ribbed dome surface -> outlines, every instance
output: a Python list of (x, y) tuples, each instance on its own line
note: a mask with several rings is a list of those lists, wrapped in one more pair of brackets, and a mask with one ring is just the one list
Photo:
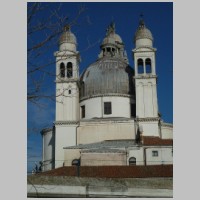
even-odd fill
[(138, 39), (142, 39), (147, 38), (148, 39), (153, 40), (153, 38), (152, 34), (149, 29), (147, 29), (144, 25), (143, 27), (139, 27), (136, 32), (134, 37), (134, 41)]
[(104, 57), (92, 64), (85, 70), (81, 77), (81, 98), (88, 97), (95, 95), (117, 94), (128, 94), (133, 95), (134, 93), (133, 77), (134, 73), (133, 69), (126, 63), (122, 60), (118, 58), (106, 57)]
[(77, 41), (75, 35), (70, 31), (65, 31), (65, 33), (64, 31), (60, 37), (59, 42), (60, 44), (65, 42), (70, 43), (77, 44)]

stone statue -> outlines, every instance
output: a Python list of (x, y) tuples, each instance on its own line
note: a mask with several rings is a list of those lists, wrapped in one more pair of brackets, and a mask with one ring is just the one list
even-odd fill
[(110, 34), (115, 32), (115, 23), (113, 22), (111, 22), (106, 31), (106, 34), (107, 36), (110, 35)]

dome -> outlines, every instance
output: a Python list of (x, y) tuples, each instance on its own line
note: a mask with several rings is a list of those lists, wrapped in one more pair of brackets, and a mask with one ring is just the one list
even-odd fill
[(121, 37), (117, 34), (115, 32), (114, 37), (116, 42), (123, 43)]
[(109, 44), (115, 44), (115, 45), (119, 43), (123, 43), (121, 38), (118, 34), (114, 33), (110, 34), (103, 39), (102, 45)]
[(106, 31), (106, 36), (103, 40), (102, 45), (114, 44), (113, 45), (123, 44), (121, 37), (117, 34), (115, 32), (115, 25), (113, 21), (108, 27)]
[(81, 98), (90, 97), (96, 95), (100, 95), (116, 94), (133, 95), (134, 93), (133, 77), (134, 73), (133, 69), (125, 62), (122, 59), (109, 57), (103, 57), (92, 64), (85, 70), (81, 76), (80, 80), (81, 82)]
[(150, 31), (150, 30), (145, 27), (143, 28), (138, 28), (138, 29), (135, 34), (134, 40), (147, 38), (148, 39), (153, 40), (153, 37)]
[(136, 32), (134, 37), (134, 41), (138, 40), (139, 39), (143, 39), (145, 38), (149, 39), (153, 41), (153, 37), (151, 31), (147, 28), (146, 27), (143, 20), (141, 20), (138, 28)]
[(76, 45), (77, 43), (77, 41), (75, 35), (69, 30), (65, 30), (60, 37), (59, 42), (60, 44), (65, 43), (71, 43)]

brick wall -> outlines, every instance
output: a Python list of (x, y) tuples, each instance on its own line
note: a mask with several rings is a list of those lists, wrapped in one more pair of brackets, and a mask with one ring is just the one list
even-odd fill
[(120, 178), (136, 178), (157, 177), (173, 177), (173, 165), (153, 165), (149, 166), (82, 166), (79, 168), (79, 172), (78, 172), (78, 168), (74, 166), (67, 167), (63, 167), (46, 172), (44, 172), (37, 175), (63, 176), (78, 176), (78, 173), (81, 178), (82, 177), (89, 177)]

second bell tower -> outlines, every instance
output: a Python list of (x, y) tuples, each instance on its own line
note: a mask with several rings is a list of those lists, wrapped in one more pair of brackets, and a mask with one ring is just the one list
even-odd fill
[(158, 114), (157, 90), (157, 82), (156, 67), (155, 56), (156, 50), (153, 46), (153, 37), (149, 29), (146, 28), (145, 24), (143, 19), (140, 19), (139, 26), (135, 34), (134, 41), (135, 45), (135, 49), (133, 49), (133, 55), (135, 70), (135, 82), (136, 104), (136, 120), (139, 126), (143, 127), (143, 136), (159, 136), (160, 134), (159, 130), (159, 126), (158, 126), (160, 118)]
[(151, 32), (146, 27), (142, 18), (139, 23), (139, 26), (135, 34), (134, 42), (136, 47), (133, 51), (133, 55), (135, 67), (135, 72), (136, 106), (136, 116), (140, 118), (151, 118), (158, 117), (157, 91), (157, 83), (156, 78), (157, 80), (155, 65), (155, 54), (156, 50), (153, 46), (153, 38)]

